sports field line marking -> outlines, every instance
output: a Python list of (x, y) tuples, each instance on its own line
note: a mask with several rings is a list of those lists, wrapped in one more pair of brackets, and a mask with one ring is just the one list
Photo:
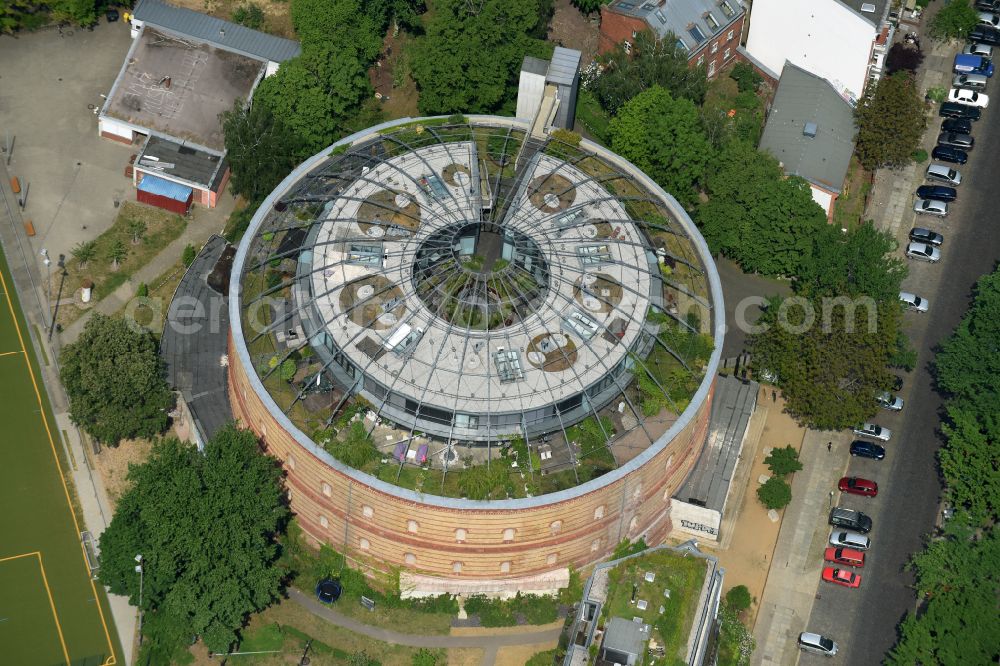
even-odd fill
[(4, 357), (7, 356), (20, 354), (24, 353), (22, 349), (21, 351), (17, 351), (5, 352), (0, 353), (0, 357)]
[[(5, 295), (9, 313), (15, 326), (21, 348), (37, 400), (43, 423), (64, 492), (64, 497), (67, 503), (77, 536), (81, 533), (80, 527), (72, 503), (66, 480), (59, 459), (44, 406), (33, 369), (27, 354), (24, 338), (18, 320), (2, 269), (0, 271), (0, 287)], [(109, 650), (110, 657), (104, 666), (112, 666), (116, 663), (115, 650), (110, 635), (97, 590), (88, 564), (83, 539), (79, 540), (81, 559), (90, 583)], [(41, 556), (39, 552), (39, 561), (41, 564)], [(67, 664), (69, 659), (67, 653)]]
[(21, 554), (0, 559), (0, 563), (32, 556), (37, 557), (42, 579), (56, 626), (61, 646), (67, 666), (71, 663), (61, 627), (57, 611), (54, 604), (54, 600), (48, 582), (40, 550), (35, 552)]

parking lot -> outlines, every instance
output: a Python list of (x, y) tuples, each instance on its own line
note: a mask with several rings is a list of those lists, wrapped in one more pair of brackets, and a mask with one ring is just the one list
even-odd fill
[[(892, 232), (900, 242), (900, 257), (912, 226), (927, 227), (945, 236), (939, 264), (908, 260), (909, 274), (902, 288), (930, 300), (927, 314), (909, 312), (904, 315), (905, 329), (920, 354), (916, 370), (907, 376), (900, 394), (907, 402), (899, 413), (880, 410), (876, 422), (893, 430), (892, 439), (886, 445), (885, 460), (851, 459), (848, 473), (878, 482), (879, 496), (870, 499), (846, 494), (834, 502), (839, 506), (861, 510), (873, 517), (872, 544), (865, 566), (857, 571), (862, 575), (861, 589), (848, 589), (820, 581), (807, 629), (836, 639), (841, 650), (833, 660), (803, 653), (802, 664), (877, 664), (896, 641), (896, 626), (915, 605), (911, 574), (903, 569), (910, 556), (923, 548), (925, 535), (931, 531), (939, 517), (941, 488), (936, 471), (935, 453), (940, 445), (940, 398), (933, 390), (930, 368), (936, 346), (951, 333), (967, 309), (976, 280), (993, 269), (1000, 254), (1000, 234), (995, 233), (996, 211), (1000, 209), (1000, 194), (994, 180), (1000, 167), (1000, 111), (989, 107), (972, 126), (976, 144), (966, 165), (951, 165), (963, 172), (963, 181), (945, 219), (913, 213), (914, 189), (923, 183), (924, 162), (897, 175), (892, 192), (881, 192), (885, 207), (874, 216), (876, 225)], [(950, 84), (955, 47), (935, 46), (925, 60), (924, 87)], [(932, 116), (924, 141), (929, 154), (937, 138), (942, 118)], [(986, 93), (998, 93), (993, 82)], [(822, 550), (816, 550), (816, 561), (822, 558)]]

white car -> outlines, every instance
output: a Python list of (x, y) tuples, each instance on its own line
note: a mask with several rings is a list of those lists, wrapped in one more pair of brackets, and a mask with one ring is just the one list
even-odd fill
[(979, 24), (994, 27), (1000, 27), (1000, 15), (990, 12), (978, 12), (978, 20)]
[(876, 397), (876, 401), (881, 407), (890, 411), (901, 411), (904, 406), (904, 400), (898, 396), (887, 391), (881, 393)]
[(906, 309), (918, 312), (925, 313), (928, 311), (929, 305), (928, 301), (912, 293), (906, 292), (899, 292), (899, 299), (906, 307)]
[(867, 437), (881, 441), (889, 441), (892, 434), (891, 430), (869, 422), (860, 425), (853, 430), (854, 434), (858, 436)]
[(911, 242), (906, 246), (905, 255), (908, 258), (926, 261), (934, 263), (940, 260), (940, 250), (936, 247), (924, 243), (916, 242)]
[(934, 199), (927, 199), (917, 198), (912, 209), (918, 214), (925, 214), (943, 217), (948, 216), (948, 205), (946, 202)]
[(829, 541), (830, 545), (840, 547), (846, 547), (861, 550), (868, 550), (870, 547), (870, 538), (859, 533), (848, 530), (837, 530), (832, 532)]
[(947, 101), (954, 102), (977, 107), (984, 108), (988, 107), (989, 98), (986, 94), (963, 88), (952, 88), (949, 93)]

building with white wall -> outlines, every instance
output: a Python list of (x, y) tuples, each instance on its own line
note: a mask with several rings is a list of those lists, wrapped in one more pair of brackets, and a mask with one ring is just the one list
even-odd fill
[(844, 98), (854, 102), (861, 97), (869, 80), (876, 80), (881, 76), (886, 52), (892, 40), (893, 26), (887, 22), (889, 0), (753, 0), (746, 50), (754, 60), (768, 70), (768, 74), (775, 80), (779, 78), (786, 61), (829, 81)]

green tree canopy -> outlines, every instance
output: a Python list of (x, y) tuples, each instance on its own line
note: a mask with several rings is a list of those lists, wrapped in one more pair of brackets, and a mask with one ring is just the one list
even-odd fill
[[(303, 46), (303, 51), (313, 48), (330, 49), (344, 56), (352, 56), (366, 63), (372, 62), (381, 52), (386, 18), (386, 3), (376, 0), (292, 0), (290, 10), (293, 26)], [(282, 69), (288, 64), (283, 62)]]
[(790, 485), (779, 477), (771, 477), (763, 484), (757, 488), (757, 495), (760, 502), (768, 509), (778, 510), (783, 508), (790, 503), (792, 497)]
[(978, 23), (978, 13), (972, 6), (969, 0), (952, 0), (942, 6), (936, 14), (931, 18), (928, 28), (929, 33), (933, 38), (944, 41), (956, 38), (963, 39)]
[(12, 33), (22, 29), (35, 29), (41, 27), (50, 21), (66, 21), (82, 26), (90, 26), (97, 22), (97, 2), (93, 0), (49, 0), (41, 2), (34, 0), (6, 0), (0, 3), (0, 32)]
[(613, 115), (625, 104), (640, 93), (655, 86), (663, 87), (675, 98), (684, 98), (699, 106), (704, 99), (707, 87), (705, 66), (691, 67), (688, 61), (688, 52), (680, 46), (678, 38), (670, 33), (659, 40), (651, 31), (646, 30), (637, 34), (628, 50), (621, 43), (611, 52), (601, 57), (602, 73), (588, 85), (604, 109)]
[(710, 145), (702, 130), (697, 107), (689, 99), (675, 98), (663, 87), (653, 86), (627, 102), (609, 125), (608, 132), (613, 150), (631, 161), (686, 206), (692, 205), (697, 197), (697, 185), (704, 176), (710, 153)]
[(222, 116), (227, 155), (227, 160), (231, 168), (231, 185), (234, 192), (253, 202), (261, 201), (305, 156), (302, 142), (266, 104), (257, 103), (248, 108), (237, 105)]
[(135, 556), (141, 553), (144, 572), (142, 607), (152, 616), (175, 629), (172, 634), (185, 637), (200, 636), (212, 651), (224, 651), (236, 641), (236, 631), (244, 624), (249, 614), (263, 609), (277, 598), (282, 572), (275, 566), (279, 551), (274, 538), (283, 531), (288, 516), (281, 479), (281, 469), (274, 459), (262, 454), (253, 433), (227, 425), (206, 444), (203, 455), (193, 447), (170, 438), (155, 445), (149, 461), (129, 471), (130, 487), (120, 497), (114, 518), (100, 539), (101, 559), (100, 578), (114, 593), (128, 595), (132, 604), (138, 604), (140, 580), (135, 571)]
[(415, 44), (411, 59), (413, 76), (420, 91), (419, 106), (422, 113), (433, 114), (494, 112), (514, 98), (519, 68), (525, 55), (550, 57), (552, 45), (534, 39), (530, 36), (542, 18), (542, 7), (539, 0), (483, 0), (473, 3), (462, 0), (438, 0), (434, 5), (425, 36)]
[(927, 123), (927, 110), (913, 77), (909, 72), (902, 71), (882, 78), (856, 107), (855, 116), (858, 131), (856, 139), (856, 153), (863, 166), (869, 170), (885, 167), (899, 167), (911, 163), (913, 152), (918, 149)]
[(164, 369), (157, 351), (157, 342), (148, 331), (137, 330), (124, 320), (96, 313), (85, 325), (83, 332), (77, 341), (65, 346), (60, 357), (61, 379), (69, 397), (71, 419), (97, 440), (114, 446), (123, 438), (152, 437), (163, 432), (168, 424), (168, 412), (173, 406), (174, 398), (163, 377)]
[(785, 177), (777, 161), (771, 156), (744, 142), (731, 142), (719, 153), (706, 178), (706, 189), (710, 200), (698, 206), (697, 215), (703, 234), (713, 251), (719, 251), (740, 264), (744, 271), (773, 275), (797, 276), (803, 272), (827, 226), (826, 216), (812, 198), (808, 184), (799, 177)]
[(799, 460), (799, 455), (797, 450), (790, 445), (782, 448), (774, 448), (764, 461), (764, 462), (775, 476), (783, 476), (803, 469), (802, 464)]
[[(287, 130), (302, 141), (305, 152), (310, 154), (334, 142), (349, 125), (351, 117), (361, 105), (362, 100), (371, 96), (372, 92), (363, 61), (348, 49), (338, 48), (331, 45), (306, 46), (301, 55), (282, 64), (277, 73), (261, 82), (255, 95), (254, 106), (263, 106), (264, 117), (280, 118)], [(284, 141), (288, 133), (282, 132), (274, 135), (270, 140)], [(253, 162), (260, 163), (268, 158), (254, 154)]]
[(826, 225), (814, 249), (812, 260), (803, 263), (796, 288), (798, 292), (811, 296), (869, 296), (880, 302), (897, 302), (902, 280), (906, 277), (907, 269), (903, 261), (892, 254), (899, 246), (892, 235), (875, 227), (873, 223), (869, 222), (855, 227), (845, 234), (834, 226)]
[(766, 324), (766, 330), (749, 338), (755, 372), (765, 368), (777, 374), (786, 398), (788, 412), (810, 427), (831, 430), (847, 427), (864, 421), (878, 410), (873, 397), (891, 386), (891, 376), (887, 369), (888, 358), (893, 351), (901, 313), (896, 303), (862, 305), (852, 312), (851, 304), (821, 299), (813, 301), (797, 297), (786, 301), (774, 298), (758, 323)]

